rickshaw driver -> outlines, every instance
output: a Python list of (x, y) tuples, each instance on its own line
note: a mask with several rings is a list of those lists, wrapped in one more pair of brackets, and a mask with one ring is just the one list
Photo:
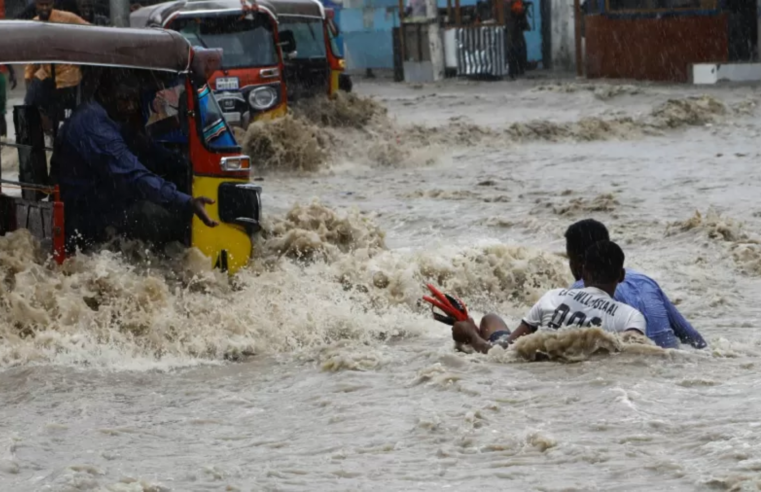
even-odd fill
[(64, 204), (67, 247), (86, 246), (107, 240), (107, 227), (112, 226), (121, 234), (134, 239), (140, 239), (159, 245), (183, 238), (193, 213), (209, 228), (219, 224), (209, 217), (204, 206), (215, 202), (207, 197), (194, 198), (178, 190), (174, 184), (161, 178), (144, 166), (128, 146), (121, 130), (139, 113), (140, 82), (133, 76), (127, 76), (116, 82), (110, 77), (103, 78), (93, 99), (80, 105), (61, 129), (55, 150), (54, 167)]

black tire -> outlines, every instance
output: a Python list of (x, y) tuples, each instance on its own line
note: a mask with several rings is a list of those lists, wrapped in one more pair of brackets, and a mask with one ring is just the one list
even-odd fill
[(349, 75), (344, 73), (339, 74), (339, 78), (338, 82), (339, 90), (349, 93), (352, 91), (353, 84), (351, 79)]

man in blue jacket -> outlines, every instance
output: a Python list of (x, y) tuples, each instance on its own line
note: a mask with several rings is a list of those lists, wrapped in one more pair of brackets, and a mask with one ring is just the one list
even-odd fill
[[(187, 232), (193, 213), (209, 228), (219, 224), (209, 217), (204, 206), (215, 202), (207, 197), (194, 198), (178, 190), (176, 186), (153, 172), (136, 155), (152, 154), (158, 158), (159, 148), (147, 153), (130, 147), (125, 137), (129, 135), (129, 124), (140, 111), (139, 97), (140, 83), (129, 76), (117, 82), (110, 77), (103, 80), (93, 99), (80, 105), (61, 129), (55, 151), (53, 166), (55, 176), (59, 183), (64, 204), (66, 237), (69, 248), (76, 246), (85, 247), (107, 239), (106, 229), (113, 226), (119, 234), (157, 244), (182, 239)], [(169, 159), (165, 150), (161, 160)], [(181, 160), (174, 160), (180, 165), (185, 165)]]
[[(647, 336), (662, 348), (678, 348), (680, 341), (699, 349), (705, 348), (707, 344), (703, 338), (680, 313), (653, 279), (641, 273), (626, 269), (625, 280), (616, 287), (615, 299), (636, 309), (643, 314), (647, 322)], [(609, 233), (604, 224), (592, 219), (587, 219), (572, 224), (565, 233), (567, 253), (571, 270), (576, 280), (571, 289), (584, 288), (582, 277), (584, 255), (590, 246), (600, 241), (609, 241)]]

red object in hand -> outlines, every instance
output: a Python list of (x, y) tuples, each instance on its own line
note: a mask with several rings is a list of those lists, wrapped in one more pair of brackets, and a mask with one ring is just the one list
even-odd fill
[[(428, 296), (424, 296), (423, 300), (431, 304), (434, 319), (448, 325), (453, 325), (459, 321), (466, 321), (470, 318), (466, 306), (462, 301), (447, 294), (440, 292), (437, 288), (430, 284), (426, 285), (435, 298)], [(435, 312), (436, 307), (445, 313), (445, 316)]]

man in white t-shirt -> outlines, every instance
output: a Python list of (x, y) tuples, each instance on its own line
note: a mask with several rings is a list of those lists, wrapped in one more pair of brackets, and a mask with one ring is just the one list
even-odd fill
[(645, 336), (646, 330), (646, 322), (644, 316), (637, 310), (613, 299), (617, 285), (625, 279), (624, 263), (625, 257), (620, 247), (611, 241), (601, 241), (596, 243), (587, 250), (583, 267), (583, 279), (587, 288), (575, 289), (557, 289), (547, 292), (532, 308), (516, 330), (511, 333), (504, 321), (498, 316), (491, 314), (482, 319), (480, 328), (471, 320), (456, 323), (452, 328), (453, 338), (459, 344), (470, 345), (479, 352), (486, 353), (496, 344), (506, 346), (519, 337), (535, 332), (541, 327), (556, 329), (599, 327), (607, 331), (618, 333), (633, 331)]

